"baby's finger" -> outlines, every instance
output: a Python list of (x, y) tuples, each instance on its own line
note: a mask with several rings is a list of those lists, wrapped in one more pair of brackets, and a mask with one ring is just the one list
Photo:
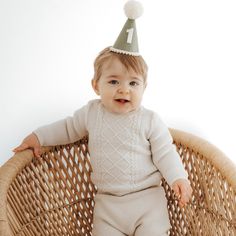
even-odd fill
[(173, 188), (173, 190), (176, 196), (179, 197), (180, 195), (180, 190), (178, 185), (174, 185)]
[(36, 157), (40, 157), (41, 153), (41, 149), (39, 147), (35, 147), (34, 150), (34, 154)]
[(189, 201), (189, 197), (185, 196), (182, 194), (180, 199), (179, 200), (179, 205), (181, 208), (185, 206)]
[(180, 203), (178, 203), (181, 208), (185, 206), (187, 204), (181, 201), (178, 202)]
[(22, 151), (29, 148), (29, 147), (26, 143), (22, 143), (22, 144), (14, 149), (13, 148), (13, 152), (17, 152)]
[(190, 201), (192, 193), (192, 191), (191, 186), (190, 188), (182, 192), (180, 201), (184, 204), (186, 204)]
[(189, 197), (186, 193), (183, 193), (181, 197), (180, 202), (182, 202), (184, 204), (188, 203), (190, 199), (190, 195)]

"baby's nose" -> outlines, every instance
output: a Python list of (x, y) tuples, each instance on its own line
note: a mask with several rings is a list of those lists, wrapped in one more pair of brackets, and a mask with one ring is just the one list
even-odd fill
[(124, 93), (125, 94), (129, 93), (129, 87), (125, 85), (123, 85), (119, 87), (118, 92), (120, 93)]

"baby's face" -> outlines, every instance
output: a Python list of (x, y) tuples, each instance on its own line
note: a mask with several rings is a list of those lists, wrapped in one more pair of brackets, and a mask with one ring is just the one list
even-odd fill
[(116, 58), (114, 58), (104, 63), (103, 68), (101, 76), (98, 80), (93, 80), (92, 83), (95, 92), (101, 97), (101, 101), (104, 107), (110, 112), (115, 113), (121, 114), (130, 112), (135, 110), (139, 108), (141, 103), (143, 94), (145, 89), (145, 83), (143, 77), (132, 70), (127, 70), (123, 64)]

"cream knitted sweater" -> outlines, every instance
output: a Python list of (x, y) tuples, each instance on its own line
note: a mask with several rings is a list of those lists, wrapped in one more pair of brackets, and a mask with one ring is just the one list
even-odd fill
[(92, 100), (85, 106), (75, 112), (73, 116), (46, 126), (40, 128), (34, 131), (38, 138), (41, 145), (53, 145), (64, 144), (74, 142), (86, 135), (89, 135), (89, 148), (93, 172), (91, 177), (93, 181), (98, 188), (98, 192), (111, 194), (119, 196), (151, 187), (160, 185), (162, 175), (170, 185), (176, 180), (180, 178), (187, 179), (187, 174), (184, 169), (174, 145), (172, 144), (173, 140), (167, 128), (156, 113), (142, 107), (135, 111), (124, 114), (114, 114), (107, 111), (102, 105), (100, 100)]

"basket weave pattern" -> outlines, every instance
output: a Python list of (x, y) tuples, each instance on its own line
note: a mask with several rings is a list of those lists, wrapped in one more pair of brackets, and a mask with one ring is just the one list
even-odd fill
[(236, 191), (228, 183), (216, 167), (213, 166), (205, 157), (198, 153), (181, 144), (176, 144), (177, 148), (185, 167), (188, 172), (191, 185), (193, 189), (193, 195), (190, 204), (183, 208), (178, 207), (178, 202), (170, 188), (164, 180), (163, 183), (164, 188), (167, 195), (169, 212), (172, 228), (169, 235), (178, 236), (187, 235), (226, 236), (236, 236)]
[(41, 158), (35, 159), (21, 171), (11, 185), (9, 189), (7, 197), (8, 203), (8, 216), (11, 228), (15, 235), (91, 235), (91, 231), (94, 202), (93, 199), (95, 192), (95, 188), (90, 179), (91, 169), (87, 145), (87, 140), (84, 139), (77, 143), (64, 146), (59, 146), (55, 147), (43, 154)]
[[(6, 177), (6, 171), (9, 167), (3, 166), (0, 170), (0, 185), (6, 187), (6, 196), (1, 196), (2, 204), (5, 204), (0, 211), (0, 236), (20, 235), (21, 236), (33, 236), (37, 235), (44, 236), (68, 236), (73, 236), (77, 235), (84, 236), (91, 236), (94, 201), (93, 198), (96, 192), (96, 188), (91, 181), (90, 176), (92, 169), (90, 163), (90, 158), (87, 143), (88, 140), (85, 138), (75, 143), (62, 146), (50, 147), (44, 149), (44, 154), (39, 158), (33, 158), (31, 150), (27, 153), (26, 164), (15, 170), (16, 174), (12, 177)], [(214, 162), (206, 156), (204, 151), (201, 153), (198, 146), (190, 145), (186, 140), (178, 137), (186, 134), (179, 132), (172, 131), (174, 141), (185, 167), (189, 174), (189, 178), (193, 189), (193, 194), (191, 202), (184, 208), (178, 208), (178, 202), (168, 184), (163, 180), (162, 184), (165, 190), (168, 201), (169, 214), (172, 227), (168, 234), (175, 236), (191, 235), (222, 236), (236, 236), (236, 182), (235, 178), (228, 179), (225, 177), (227, 173), (222, 172)], [(9, 164), (12, 170), (13, 165), (17, 165), (16, 160), (23, 157), (13, 158)], [(5, 174), (5, 180), (1, 179), (3, 171)], [(5, 183), (7, 179), (9, 183)], [(0, 193), (2, 195), (4, 191)]]

